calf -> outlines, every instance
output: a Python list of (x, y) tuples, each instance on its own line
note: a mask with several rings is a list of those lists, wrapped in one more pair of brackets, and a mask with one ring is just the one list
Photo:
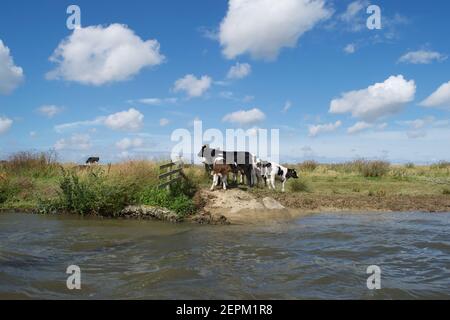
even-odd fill
[(213, 182), (211, 188), (212, 192), (217, 184), (218, 186), (219, 178), (222, 180), (223, 188), (225, 191), (227, 188), (227, 184), (228, 174), (234, 170), (234, 166), (232, 165), (226, 164), (225, 159), (222, 157), (217, 157), (214, 161), (212, 168), (211, 174), (213, 175)]
[(266, 179), (269, 179), (269, 189), (277, 190), (276, 189), (275, 184), (275, 180), (277, 179), (281, 180), (282, 184), (282, 192), (286, 191), (285, 190), (285, 184), (286, 182), (289, 178), (298, 179), (298, 177), (297, 173), (295, 169), (289, 169), (276, 163), (272, 162), (268, 162), (262, 166), (265, 168), (265, 173)]

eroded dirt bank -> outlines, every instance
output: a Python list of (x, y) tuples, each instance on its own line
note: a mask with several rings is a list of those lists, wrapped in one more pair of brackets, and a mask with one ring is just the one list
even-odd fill
[(258, 223), (291, 218), (318, 212), (387, 212), (391, 211), (406, 212), (410, 211), (425, 212), (450, 212), (450, 197), (446, 195), (405, 195), (383, 196), (353, 195), (322, 195), (303, 193), (290, 193), (272, 192), (264, 190), (259, 190), (255, 192), (249, 192), (238, 189), (209, 191), (203, 190), (197, 194), (196, 200), (201, 208), (200, 213), (192, 217), (191, 221), (200, 223), (231, 224), (239, 224)]

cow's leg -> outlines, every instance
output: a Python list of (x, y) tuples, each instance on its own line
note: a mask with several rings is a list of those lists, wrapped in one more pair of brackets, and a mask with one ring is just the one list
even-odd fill
[(227, 190), (227, 175), (223, 175), (222, 180), (223, 178), (223, 189), (226, 190)]
[(288, 180), (284, 178), (282, 182), (282, 192), (285, 192), (285, 182)]
[(245, 172), (246, 176), (247, 182), (248, 187), (252, 187), (252, 174), (250, 169), (249, 171), (248, 167)]
[(218, 179), (218, 175), (216, 174), (214, 174), (213, 177), (213, 182), (210, 190), (213, 191), (215, 187), (217, 184)]
[(270, 181), (271, 187), (272, 185), (273, 190), (276, 190), (275, 183), (275, 178), (276, 178), (275, 174), (271, 174)]

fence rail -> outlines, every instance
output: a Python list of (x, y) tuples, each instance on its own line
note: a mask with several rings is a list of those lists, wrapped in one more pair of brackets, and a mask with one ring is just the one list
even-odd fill
[(181, 180), (184, 176), (183, 169), (183, 162), (180, 160), (181, 161), (171, 162), (160, 166), (159, 183), (159, 189), (171, 187), (170, 186), (170, 185)]

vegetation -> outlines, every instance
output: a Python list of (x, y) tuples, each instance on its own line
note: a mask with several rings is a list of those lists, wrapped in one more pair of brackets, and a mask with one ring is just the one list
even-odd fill
[(310, 187), (309, 186), (304, 180), (305, 179), (293, 179), (288, 182), (288, 185), (289, 191), (294, 192), (308, 192), (310, 191)]
[[(8, 160), (0, 163), (0, 209), (37, 210), (44, 213), (53, 212), (64, 212), (88, 215), (116, 216), (126, 206), (132, 204), (142, 204), (166, 207), (181, 215), (188, 215), (196, 211), (198, 205), (194, 196), (199, 189), (210, 186), (210, 178), (206, 174), (203, 166), (187, 165), (184, 170), (187, 180), (172, 186), (169, 191), (157, 189), (160, 163), (148, 161), (131, 161), (108, 165), (99, 165), (87, 167), (69, 163), (57, 163), (54, 153), (39, 153), (23, 152), (11, 156)], [(321, 164), (310, 161), (288, 167), (297, 169), (300, 179), (287, 182), (287, 193), (298, 194), (298, 198), (320, 196), (339, 197), (351, 195), (376, 199), (393, 196), (429, 196), (446, 198), (450, 191), (450, 163), (443, 161), (429, 166), (417, 165), (394, 165), (381, 161), (356, 160), (350, 162), (334, 164)], [(262, 187), (253, 191), (269, 196), (270, 192)]]

